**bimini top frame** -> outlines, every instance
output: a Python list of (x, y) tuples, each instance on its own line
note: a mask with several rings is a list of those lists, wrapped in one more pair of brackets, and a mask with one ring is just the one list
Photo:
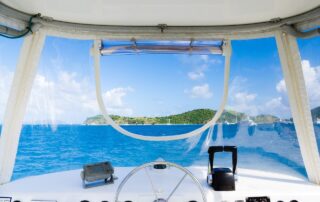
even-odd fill
[(258, 23), (237, 25), (203, 26), (167, 26), (165, 23), (157, 26), (117, 26), (103, 25), (81, 24), (58, 21), (51, 18), (50, 17), (24, 13), (0, 3), (0, 34), (12, 37), (17, 37), (26, 35), (12, 85), (5, 113), (0, 144), (0, 184), (9, 182), (13, 171), (23, 119), (25, 113), (33, 82), (36, 74), (37, 66), (45, 39), (46, 35), (75, 38), (80, 39), (88, 39), (98, 41), (102, 39), (147, 40), (215, 40), (248, 39), (275, 36), (280, 56), (283, 71), (288, 93), (289, 101), (301, 151), (306, 170), (310, 181), (315, 183), (320, 184), (320, 163), (319, 154), (312, 122), (309, 103), (302, 71), (301, 60), (296, 39), (298, 37), (305, 38), (319, 35), (320, 17), (320, 6), (305, 13), (282, 19), (277, 18), (266, 22)]

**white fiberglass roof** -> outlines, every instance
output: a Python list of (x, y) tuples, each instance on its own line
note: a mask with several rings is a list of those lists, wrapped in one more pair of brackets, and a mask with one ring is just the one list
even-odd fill
[(320, 0), (22, 0), (0, 0), (0, 1), (9, 6), (18, 10), (31, 14), (41, 13), (44, 16), (52, 17), (56, 20), (77, 23), (106, 25), (151, 26), (161, 24), (166, 24), (170, 26), (187, 26), (228, 25), (245, 24), (269, 21), (270, 19), (291, 17), (308, 11), (320, 5)]

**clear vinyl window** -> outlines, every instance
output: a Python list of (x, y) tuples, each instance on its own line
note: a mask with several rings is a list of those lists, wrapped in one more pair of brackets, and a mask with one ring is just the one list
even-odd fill
[(12, 82), (14, 73), (19, 56), (19, 52), (21, 47), (22, 41), (22, 39), (20, 39), (14, 40), (1, 37), (0, 38), (0, 132), (1, 130), (3, 121), (6, 108), (6, 106)]
[(319, 148), (320, 142), (320, 60), (319, 56), (320, 50), (320, 37), (315, 37), (310, 39), (302, 39), (298, 40), (298, 43), (302, 60), (302, 67), (306, 86), (308, 95), (309, 103), (311, 110), (312, 119), (313, 123), (318, 146)]
[[(229, 96), (226, 108), (218, 123), (210, 130), (206, 131), (200, 136), (183, 140), (167, 142), (150, 142), (137, 140), (121, 135), (106, 123), (99, 112), (95, 94), (93, 67), (93, 62), (89, 52), (93, 42), (49, 37), (48, 36), (42, 55), (27, 111), (14, 172), (14, 179), (27, 176), (80, 168), (84, 164), (110, 160), (114, 166), (136, 166), (159, 158), (186, 166), (206, 166), (208, 158), (207, 151), (209, 145), (238, 145), (239, 155), (239, 167), (243, 168), (290, 173), (297, 175), (305, 175), (304, 169), (285, 90), (283, 86), (283, 78), (275, 41), (273, 38), (255, 40), (232, 41), (233, 50), (231, 66)], [(211, 118), (220, 104), (223, 89), (224, 57), (215, 55), (169, 54), (134, 54), (130, 55), (112, 55), (101, 58), (101, 69), (103, 98), (113, 119), (129, 131), (147, 135), (171, 135), (191, 131), (205, 123)], [(231, 158), (227, 155), (220, 155), (217, 159), (217, 164), (231, 165)]]

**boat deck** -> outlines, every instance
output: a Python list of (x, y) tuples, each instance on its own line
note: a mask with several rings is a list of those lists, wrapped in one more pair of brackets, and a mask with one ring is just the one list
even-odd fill
[[(127, 167), (115, 167), (115, 174), (118, 178), (113, 184), (84, 189), (82, 183), (80, 176), (80, 170), (75, 170), (30, 177), (28, 177), (0, 186), (0, 197), (12, 197), (12, 201), (17, 200), (24, 202), (36, 201), (79, 202), (86, 200), (91, 202), (114, 201), (115, 193), (118, 186), (121, 181), (133, 168)], [(287, 175), (256, 170), (242, 169), (238, 169), (238, 179), (236, 183), (236, 191), (218, 192), (211, 189), (206, 183), (206, 167), (189, 167), (188, 169), (197, 177), (204, 186), (208, 201), (223, 202), (241, 200), (245, 201), (246, 197), (253, 196), (269, 196), (272, 201), (281, 201), (288, 202), (292, 200), (296, 200), (300, 202), (318, 202), (320, 198), (320, 187), (309, 182), (304, 178), (300, 176), (296, 177)], [(142, 170), (129, 180), (122, 193), (119, 198), (121, 201), (144, 202), (149, 202), (154, 200), (154, 195), (148, 178), (145, 171)], [(147, 172), (149, 173), (154, 184), (157, 194), (166, 198), (171, 191), (182, 177), (183, 173), (173, 168), (162, 170), (155, 170), (150, 168)], [(192, 182), (190, 178), (186, 178), (177, 191), (169, 201), (175, 202), (202, 201), (200, 193)]]

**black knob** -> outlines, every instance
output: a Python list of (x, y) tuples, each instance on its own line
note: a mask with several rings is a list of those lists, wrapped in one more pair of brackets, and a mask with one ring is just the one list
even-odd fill
[(79, 201), (82, 202), (91, 202), (87, 200), (81, 200), (83, 201)]
[(292, 200), (289, 202), (299, 202), (296, 200)]

